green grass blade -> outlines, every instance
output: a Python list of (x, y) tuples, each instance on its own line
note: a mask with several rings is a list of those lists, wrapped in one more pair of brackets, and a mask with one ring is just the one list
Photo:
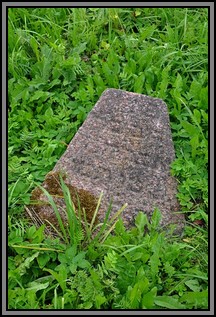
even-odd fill
[(61, 218), (60, 214), (56, 205), (52, 197), (46, 189), (39, 185), (39, 187), (45, 194), (48, 198), (49, 202), (53, 209), (57, 218), (58, 222), (58, 223), (63, 234), (64, 239), (68, 244), (69, 242), (67, 236), (66, 229), (65, 231), (64, 225)]
[(92, 230), (93, 226), (94, 223), (99, 209), (99, 205), (100, 206), (103, 195), (103, 193), (102, 191), (99, 197), (97, 205), (94, 213), (92, 219), (89, 229), (90, 229), (90, 232)]

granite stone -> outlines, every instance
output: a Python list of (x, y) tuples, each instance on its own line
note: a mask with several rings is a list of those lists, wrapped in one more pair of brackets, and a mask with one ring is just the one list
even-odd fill
[[(134, 223), (134, 219), (139, 211), (144, 211), (149, 218), (157, 206), (161, 212), (162, 216), (161, 225), (177, 224), (177, 232), (181, 232), (184, 225), (184, 216), (179, 212), (179, 204), (176, 197), (177, 189), (177, 183), (170, 173), (170, 164), (175, 159), (175, 155), (170, 126), (168, 110), (167, 106), (163, 100), (141, 94), (129, 92), (117, 89), (106, 89), (103, 93), (70, 143), (67, 149), (55, 166), (51, 174), (64, 171), (66, 184), (79, 192), (83, 191), (92, 197), (94, 208), (101, 191), (103, 191), (103, 197), (98, 216), (98, 221), (103, 221), (107, 209), (112, 198), (112, 207), (111, 216), (126, 203), (128, 204), (122, 215), (126, 227), (131, 227)], [(51, 207), (45, 206), (39, 213), (50, 220), (54, 217)], [(44, 195), (40, 194), (38, 199), (45, 200)], [(47, 188), (47, 177), (42, 185)], [(63, 206), (63, 201), (59, 204)]]

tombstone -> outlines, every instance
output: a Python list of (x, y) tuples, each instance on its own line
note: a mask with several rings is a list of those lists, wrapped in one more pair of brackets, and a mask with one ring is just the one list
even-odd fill
[[(139, 211), (143, 211), (150, 218), (155, 208), (159, 208), (162, 216), (161, 225), (165, 227), (169, 224), (177, 224), (177, 232), (181, 232), (184, 224), (184, 216), (175, 211), (179, 211), (179, 205), (176, 197), (177, 189), (177, 182), (170, 174), (170, 165), (175, 156), (170, 127), (167, 105), (160, 99), (117, 89), (106, 89), (103, 93), (70, 143), (67, 149), (55, 166), (52, 172), (48, 173), (42, 186), (52, 194), (57, 205), (64, 207), (64, 201), (61, 196), (62, 192), (59, 186), (58, 174), (63, 172), (65, 182), (70, 189), (72, 200), (75, 201), (77, 192), (80, 199), (81, 207), (84, 207), (90, 222), (96, 206), (98, 199), (103, 190), (103, 196), (97, 217), (97, 221), (102, 222), (110, 202), (112, 200), (111, 218), (126, 202), (128, 204), (122, 215), (125, 226), (129, 228), (134, 225), (134, 220)], [(48, 219), (53, 225), (57, 223), (51, 206), (42, 204), (35, 206), (37, 212), (41, 219)], [(33, 191), (32, 199), (47, 201), (46, 196), (37, 188)], [(65, 219), (60, 207), (59, 211)]]

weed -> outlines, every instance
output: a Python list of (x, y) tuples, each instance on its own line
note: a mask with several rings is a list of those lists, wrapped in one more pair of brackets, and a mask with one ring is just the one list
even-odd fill
[[(206, 309), (208, 294), (207, 228), (208, 224), (208, 8), (8, 8), (8, 199), (8, 287), (9, 309)], [(71, 196), (72, 189), (57, 178), (56, 189), (60, 188), (64, 207), (58, 209), (52, 192), (35, 189), (33, 198), (46, 197), (46, 209), (51, 203), (56, 222), (38, 225), (30, 225), (23, 217), (25, 210), (35, 218), (35, 214), (31, 208), (31, 194), (34, 185), (42, 182), (60, 157), (95, 103), (106, 88), (118, 88), (162, 98), (168, 105), (173, 139), (177, 157), (172, 166), (172, 174), (178, 179), (178, 198), (188, 221), (182, 240), (171, 239), (157, 230), (158, 212), (150, 223), (142, 213), (138, 215), (133, 229), (126, 231), (120, 218), (121, 209), (114, 219), (109, 219), (110, 205), (103, 224), (97, 223), (97, 213), (102, 197), (89, 197), (88, 204), (93, 208), (82, 207), (82, 195), (86, 198), (86, 193), (80, 193), (80, 203), (75, 193)], [(51, 240), (48, 230), (54, 230), (51, 224), (58, 230)], [(68, 227), (64, 224), (67, 217)]]

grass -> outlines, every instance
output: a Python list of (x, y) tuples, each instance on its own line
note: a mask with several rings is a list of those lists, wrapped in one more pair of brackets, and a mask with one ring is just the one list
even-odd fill
[[(183, 8), (8, 8), (8, 219), (8, 309), (208, 309), (208, 95), (208, 10), (204, 8)], [(46, 224), (37, 227), (26, 220), (24, 206), (30, 204), (30, 195), (36, 184), (40, 184), (66, 149), (69, 143), (105, 88), (117, 88), (162, 98), (168, 105), (176, 157), (170, 170), (178, 181), (178, 198), (188, 223), (181, 238), (173, 236), (172, 231), (165, 233), (158, 229), (160, 214), (156, 209), (150, 221), (141, 213), (137, 215), (135, 227), (130, 230), (125, 229), (120, 217), (102, 227), (100, 239), (92, 239), (91, 234), (95, 223), (85, 222), (86, 234), (81, 230), (81, 218), (76, 219), (74, 206), (66, 186), (61, 182), (67, 206), (66, 214), (69, 218), (69, 228), (65, 228), (59, 217), (60, 230), (53, 239), (46, 235)]]

